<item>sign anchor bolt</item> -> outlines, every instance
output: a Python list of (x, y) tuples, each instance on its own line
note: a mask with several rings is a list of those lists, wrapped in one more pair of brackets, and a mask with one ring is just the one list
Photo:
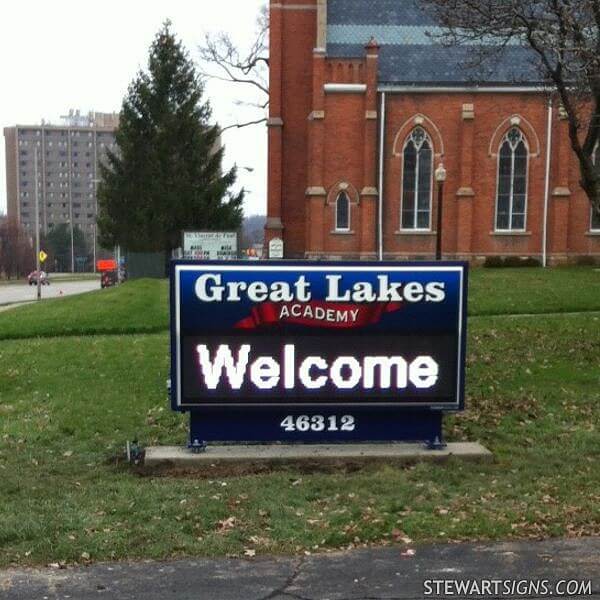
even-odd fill
[(207, 443), (205, 441), (197, 440), (199, 439), (194, 439), (190, 445), (189, 447), (192, 453), (194, 454), (198, 454), (203, 453), (206, 451), (207, 447)]
[(427, 449), (432, 451), (436, 451), (443, 450), (447, 448), (447, 444), (439, 437), (441, 436), (435, 436), (434, 440), (429, 440), (427, 444)]

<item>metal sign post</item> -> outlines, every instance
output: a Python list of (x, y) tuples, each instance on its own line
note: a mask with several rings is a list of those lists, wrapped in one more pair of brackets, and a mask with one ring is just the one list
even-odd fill
[(464, 409), (467, 280), (468, 266), (464, 263), (402, 263), (212, 262), (173, 261), (171, 276), (171, 408), (191, 414), (190, 447), (201, 448), (209, 441), (284, 441), (288, 442), (425, 441), (432, 447), (442, 445), (442, 414)]

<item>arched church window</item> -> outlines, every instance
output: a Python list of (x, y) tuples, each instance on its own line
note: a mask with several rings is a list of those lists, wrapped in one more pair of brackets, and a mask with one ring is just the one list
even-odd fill
[(411, 133), (406, 141), (403, 154), (403, 165), (401, 230), (430, 230), (431, 224), (432, 186), (433, 164), (433, 145), (427, 132), (421, 127), (417, 127)]
[(526, 222), (528, 191), (528, 174), (529, 152), (527, 142), (521, 130), (515, 126), (507, 132), (500, 145), (499, 158), (496, 209), (496, 231), (524, 231), (526, 227)]
[(337, 197), (336, 201), (335, 212), (336, 219), (335, 226), (336, 231), (350, 231), (350, 201), (345, 191), (341, 191)]
[[(600, 232), (600, 215), (592, 206), (591, 225), (591, 230), (595, 232)], [(600, 143), (597, 143), (594, 152), (593, 158), (594, 164), (598, 170), (600, 168), (600, 163), (599, 165), (600, 155)]]

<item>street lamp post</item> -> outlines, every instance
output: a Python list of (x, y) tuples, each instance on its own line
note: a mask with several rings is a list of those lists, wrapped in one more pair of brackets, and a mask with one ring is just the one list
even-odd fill
[(97, 227), (98, 205), (97, 195), (98, 193), (98, 185), (102, 180), (98, 178), (91, 179), (94, 186), (94, 222), (93, 245), (93, 249), (94, 273), (98, 272), (97, 271)]
[(444, 183), (445, 183), (447, 176), (447, 171), (441, 162), (435, 172), (435, 178), (438, 185), (437, 217), (436, 257), (436, 261), (442, 261), (442, 238), (443, 216)]

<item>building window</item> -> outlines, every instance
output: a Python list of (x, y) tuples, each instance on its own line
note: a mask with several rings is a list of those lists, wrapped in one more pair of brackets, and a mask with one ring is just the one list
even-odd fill
[(347, 194), (343, 191), (341, 191), (336, 200), (335, 214), (336, 218), (335, 227), (335, 231), (350, 231), (350, 201)]
[(527, 197), (528, 191), (528, 171), (529, 153), (527, 143), (522, 131), (515, 126), (507, 133), (502, 142), (499, 153), (497, 201), (496, 199), (496, 231), (524, 231), (526, 227)]
[(405, 144), (403, 156), (402, 207), (401, 230), (430, 230), (431, 224), (432, 186), (433, 164), (433, 146), (430, 138), (422, 127), (417, 127), (412, 131)]
[[(600, 233), (600, 214), (594, 210), (592, 206), (591, 213), (591, 221), (590, 230), (596, 233), (596, 232)], [(598, 160), (600, 157), (600, 142), (597, 142), (594, 152), (593, 157), (593, 162), (596, 167), (598, 167)]]
[(592, 209), (591, 226), (591, 230), (594, 232), (599, 232), (600, 234), (600, 214)]

